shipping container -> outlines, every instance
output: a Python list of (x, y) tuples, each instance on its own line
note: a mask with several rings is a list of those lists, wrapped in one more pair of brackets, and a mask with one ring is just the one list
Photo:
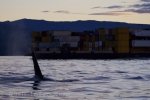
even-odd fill
[(126, 28), (117, 28), (113, 30), (116, 30), (116, 33), (114, 34), (115, 36), (115, 43), (114, 47), (116, 52), (119, 53), (129, 53), (129, 49), (130, 51), (129, 46), (130, 48), (129, 43), (130, 37), (129, 30)]
[(106, 41), (104, 42), (105, 46), (103, 47), (107, 48), (116, 46), (115, 45), (115, 42), (113, 41)]
[(88, 42), (90, 40), (90, 36), (87, 34), (85, 35), (84, 36), (84, 41)]
[(89, 48), (92, 48), (92, 42), (89, 42)]
[(146, 37), (150, 37), (150, 30), (141, 30), (139, 31), (133, 31), (133, 33), (132, 34), (136, 36), (139, 36), (144, 37), (142, 36)]
[(69, 31), (53, 31), (53, 36), (71, 36), (71, 33), (73, 32)]
[(32, 32), (32, 42), (41, 42), (41, 33), (39, 32)]
[(48, 51), (55, 53), (60, 53), (60, 49), (58, 48), (50, 48), (50, 50)]
[(71, 36), (80, 36), (85, 32), (73, 32), (72, 31)]
[(38, 47), (38, 43), (34, 43), (36, 42), (32, 43), (32, 48), (37, 48)]
[(124, 34), (129, 33), (129, 29), (124, 27), (119, 27), (121, 28), (116, 28), (116, 32), (119, 33)]
[(89, 51), (89, 47), (83, 47), (83, 49), (81, 50), (85, 51)]
[(107, 33), (106, 29), (99, 29), (99, 40), (104, 41), (106, 40), (106, 33)]
[(46, 36), (42, 37), (42, 41), (40, 42), (46, 42), (46, 43), (51, 41), (51, 38), (49, 36), (45, 37)]
[(122, 41), (129, 40), (130, 38), (130, 37), (129, 33), (124, 34), (120, 33), (117, 33), (115, 37), (115, 40)]
[(150, 53), (150, 46), (149, 48), (147, 47), (132, 47), (131, 49), (131, 53)]
[(54, 39), (56, 39), (60, 41), (61, 42), (79, 42), (80, 41), (80, 37), (78, 36), (55, 36)]
[(96, 36), (94, 35), (92, 35), (88, 38), (90, 38), (90, 42), (95, 42), (96, 40)]
[(129, 33), (123, 34), (119, 33), (121, 34), (118, 33), (117, 35), (116, 33), (115, 40), (120, 41), (127, 41), (131, 38), (130, 37)]
[(118, 47), (117, 49), (116, 47), (117, 53), (129, 53), (129, 48), (123, 47)]
[(129, 44), (129, 41), (117, 41), (116, 44), (115, 49), (116, 47), (116, 52), (121, 53), (128, 53), (129, 51), (129, 46), (130, 48)]
[(70, 49), (72, 53), (75, 53), (75, 51), (78, 51), (78, 47), (71, 47)]
[(83, 42), (83, 48), (89, 48), (89, 42)]
[(42, 38), (40, 37), (34, 37), (32, 40), (32, 42), (38, 43), (42, 41)]
[(43, 42), (39, 43), (39, 48), (49, 48), (49, 43), (41, 43)]
[(36, 37), (40, 37), (41, 35), (41, 33), (39, 32), (32, 32), (32, 36), (33, 38)]
[(150, 47), (150, 40), (132, 40), (132, 47)]
[(48, 37), (49, 36), (48, 31), (42, 31), (41, 34), (42, 37)]
[(77, 48), (78, 46), (78, 42), (70, 42), (70, 47), (74, 47)]
[(49, 48), (60, 48), (60, 42), (52, 42), (49, 44)]
[(108, 34), (109, 32), (109, 30), (107, 29), (101, 28), (97, 30), (99, 34)]

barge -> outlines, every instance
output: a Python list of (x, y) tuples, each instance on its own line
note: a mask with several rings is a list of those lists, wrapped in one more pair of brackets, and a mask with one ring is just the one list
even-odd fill
[(109, 29), (97, 29), (93, 31), (75, 32), (73, 32), (65, 30), (53, 30), (37, 32), (33, 32), (32, 35), (32, 47), (36, 53), (37, 54), (37, 58), (42, 59), (106, 59), (127, 58), (135, 58), (146, 57), (150, 57), (150, 29), (130, 29), (123, 27), (119, 28)]

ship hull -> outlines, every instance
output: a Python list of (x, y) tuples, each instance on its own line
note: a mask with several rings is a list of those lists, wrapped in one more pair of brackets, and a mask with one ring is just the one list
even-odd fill
[(150, 53), (136, 53), (132, 54), (124, 53), (120, 54), (106, 53), (87, 53), (89, 54), (85, 53), (36, 53), (38, 59), (128, 59), (135, 58), (133, 59), (144, 58), (150, 58)]

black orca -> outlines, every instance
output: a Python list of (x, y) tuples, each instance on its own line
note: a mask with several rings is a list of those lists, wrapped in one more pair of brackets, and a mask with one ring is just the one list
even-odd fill
[(69, 82), (78, 81), (80, 80), (74, 79), (60, 80), (56, 80), (49, 78), (45, 78), (42, 73), (39, 65), (34, 51), (32, 51), (32, 58), (34, 66), (35, 78), (35, 83), (36, 83), (42, 80), (48, 81), (61, 82)]
[(38, 63), (37, 60), (36, 56), (34, 51), (32, 51), (32, 58), (34, 67), (35, 77), (36, 79), (43, 80), (44, 78), (43, 74), (42, 73)]

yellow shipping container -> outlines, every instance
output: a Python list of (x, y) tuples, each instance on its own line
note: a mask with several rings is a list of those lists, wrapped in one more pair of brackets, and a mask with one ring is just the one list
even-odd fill
[(102, 34), (104, 33), (100, 34), (99, 35), (99, 40), (104, 41), (106, 40), (106, 34)]
[(38, 45), (37, 43), (32, 43), (32, 47), (34, 48), (39, 46)]
[(98, 30), (99, 34), (104, 34), (102, 33), (106, 34), (107, 32), (107, 30), (103, 28), (99, 29)]
[(128, 28), (116, 28), (115, 31), (116, 29), (115, 38), (116, 42), (115, 45), (115, 49), (117, 53), (129, 53), (130, 48), (129, 50), (129, 44), (130, 36)]
[(32, 42), (40, 42), (41, 37), (41, 33), (39, 32), (32, 32)]
[(89, 48), (85, 48), (82, 50), (86, 51), (89, 51)]
[(110, 32), (111, 34), (115, 35), (117, 33), (117, 29), (111, 29)]
[(32, 40), (32, 42), (41, 42), (41, 37), (33, 37)]
[(98, 29), (98, 33), (100, 34), (101, 33), (105, 33), (105, 30), (103, 29)]
[(85, 35), (85, 41), (89, 41), (89, 37), (90, 39), (89, 35)]
[(91, 39), (90, 38), (91, 42), (95, 42), (96, 40), (96, 39), (95, 35), (93, 35), (90, 37)]
[(42, 33), (41, 35), (42, 37), (46, 37), (50, 35), (47, 33)]
[(106, 36), (104, 34), (100, 34), (99, 37), (100, 42), (101, 41), (105, 41), (106, 40)]
[(96, 47), (95, 42), (89, 42), (89, 48), (95, 48)]
[(89, 41), (89, 36), (88, 35), (84, 35), (80, 37), (82, 41)]
[(117, 53), (129, 53), (129, 48), (124, 47), (121, 47), (117, 48)]
[(105, 47), (113, 47), (115, 44), (115, 42), (111, 41), (105, 41)]
[(124, 34), (129, 33), (129, 32), (128, 28), (122, 28), (124, 27), (120, 28), (117, 28), (117, 33), (121, 33)]
[(50, 37), (42, 37), (42, 42), (50, 42), (51, 41)]
[(120, 46), (129, 46), (129, 41), (120, 41), (122, 42), (117, 42), (117, 44), (115, 45)]
[(32, 36), (33, 38), (36, 37), (40, 37), (41, 35), (41, 33), (39, 32), (32, 32)]
[(129, 40), (130, 38), (129, 34), (128, 33), (126, 34), (116, 34), (115, 39), (115, 40), (122, 41)]
[(89, 42), (83, 42), (83, 47), (88, 48), (89, 48)]
[(125, 40), (129, 40), (130, 38), (129, 32), (128, 28), (117, 28), (116, 31), (115, 35), (115, 39), (118, 40), (122, 41)]
[(115, 45), (117, 46), (115, 47), (118, 53), (128, 53), (129, 51), (129, 42), (128, 41), (126, 42), (119, 42)]
[(129, 48), (129, 44), (117, 44), (118, 47), (124, 47)]
[(98, 30), (99, 36), (99, 40), (105, 41), (106, 39), (107, 30), (105, 29), (100, 29)]

